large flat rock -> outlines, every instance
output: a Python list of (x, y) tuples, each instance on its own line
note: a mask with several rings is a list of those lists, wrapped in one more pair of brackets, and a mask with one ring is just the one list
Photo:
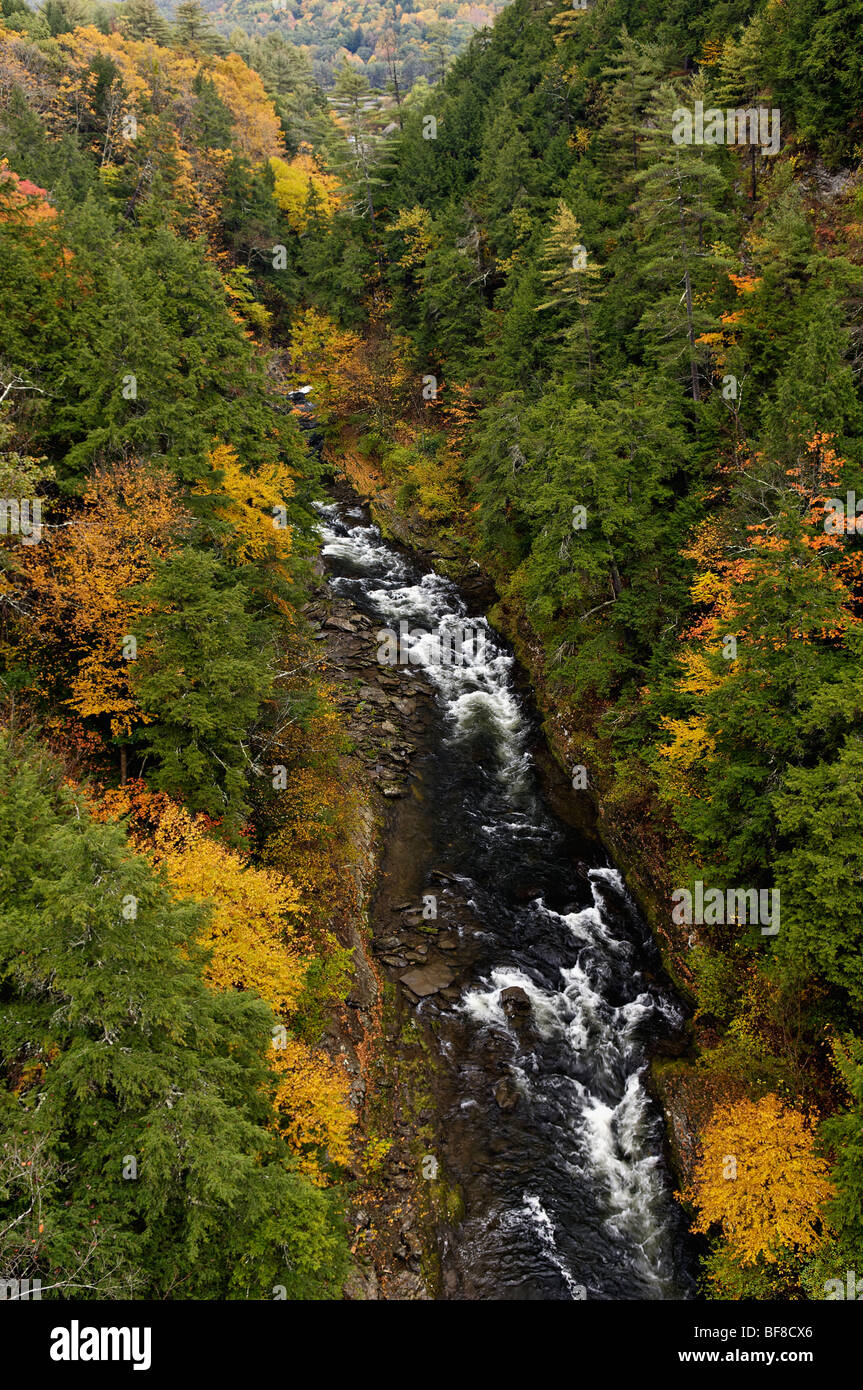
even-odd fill
[(435, 963), (410, 971), (400, 976), (400, 981), (418, 997), (423, 998), (434, 994), (452, 984), (455, 978), (454, 972), (442, 963)]

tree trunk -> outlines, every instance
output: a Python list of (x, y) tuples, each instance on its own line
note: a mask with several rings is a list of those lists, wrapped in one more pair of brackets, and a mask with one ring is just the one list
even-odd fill
[(610, 577), (615, 600), (619, 597), (623, 587), (620, 575), (616, 563), (613, 558), (610, 561)]
[(690, 367), (692, 398), (697, 403), (700, 399), (700, 393), (695, 348), (690, 272), (687, 265), (685, 272), (685, 299), (687, 319), (687, 334), (690, 352)]

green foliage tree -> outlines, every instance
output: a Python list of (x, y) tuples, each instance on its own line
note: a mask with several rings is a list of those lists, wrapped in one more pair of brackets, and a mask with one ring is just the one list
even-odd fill
[(132, 684), (145, 714), (151, 720), (142, 735), (146, 747), (157, 761), (158, 769), (150, 777), (154, 785), (236, 829), (246, 812), (245, 776), (250, 764), (246, 738), (272, 685), (266, 627), (248, 613), (248, 590), (233, 579), (212, 555), (187, 547), (156, 563), (154, 579), (143, 596), (156, 607), (155, 615), (141, 628)]
[(272, 1012), (248, 993), (214, 991), (204, 984), (198, 938), (205, 908), (190, 900), (174, 902), (164, 879), (128, 849), (121, 826), (94, 822), (80, 793), (64, 788), (62, 770), (36, 749), (23, 749), (4, 735), (0, 747), (0, 1041), (0, 1101), (6, 1165), (0, 1199), (3, 1214), (0, 1269), (4, 1277), (41, 1277), (46, 1296), (69, 1298), (271, 1298), (277, 1284), (292, 1298), (335, 1297), (345, 1268), (346, 1248), (330, 1196), (311, 1186), (266, 1125)]

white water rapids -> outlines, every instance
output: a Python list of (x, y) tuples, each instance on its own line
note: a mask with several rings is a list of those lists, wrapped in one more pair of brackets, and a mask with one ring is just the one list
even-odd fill
[[(362, 509), (337, 503), (320, 508), (323, 552), (333, 590), (351, 599), (385, 629), (402, 633), (402, 658), (422, 667), (438, 695), (440, 738), (425, 778), (426, 795), (438, 825), (433, 855), (453, 872), (463, 903), (477, 921), (471, 969), (464, 973), (458, 1003), (425, 1002), (419, 1009), (436, 1017), (435, 1030), (452, 1100), (445, 1122), (445, 1161), (465, 1195), (465, 1218), (441, 1236), (447, 1295), (458, 1298), (682, 1298), (692, 1293), (678, 1210), (671, 1198), (657, 1111), (645, 1087), (647, 1042), (678, 1030), (683, 1014), (662, 976), (653, 945), (616, 869), (601, 863), (595, 847), (577, 844), (543, 801), (531, 753), (537, 734), (516, 688), (514, 659), (483, 617), (471, 618), (456, 587), (383, 540)], [(516, 986), (530, 1001), (529, 1029), (516, 1027), (502, 1005), (502, 992)], [(503, 1116), (494, 1101), (491, 1080), (503, 1070), (520, 1093), (516, 1110)], [(451, 644), (468, 630), (458, 662), (440, 663), (441, 635)]]

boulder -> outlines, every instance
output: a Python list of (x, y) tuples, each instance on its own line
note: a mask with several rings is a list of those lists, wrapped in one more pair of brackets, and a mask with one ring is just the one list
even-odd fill
[(499, 1109), (505, 1112), (512, 1112), (516, 1107), (520, 1098), (520, 1094), (514, 1081), (510, 1076), (499, 1079), (494, 1088), (494, 1097)]
[(441, 962), (424, 966), (407, 972), (400, 977), (400, 981), (416, 996), (423, 998), (433, 995), (452, 984), (455, 978), (454, 972)]
[(502, 990), (500, 998), (501, 1007), (508, 1019), (513, 1020), (529, 1018), (531, 1011), (530, 1000), (523, 988), (518, 986), (512, 986)]

